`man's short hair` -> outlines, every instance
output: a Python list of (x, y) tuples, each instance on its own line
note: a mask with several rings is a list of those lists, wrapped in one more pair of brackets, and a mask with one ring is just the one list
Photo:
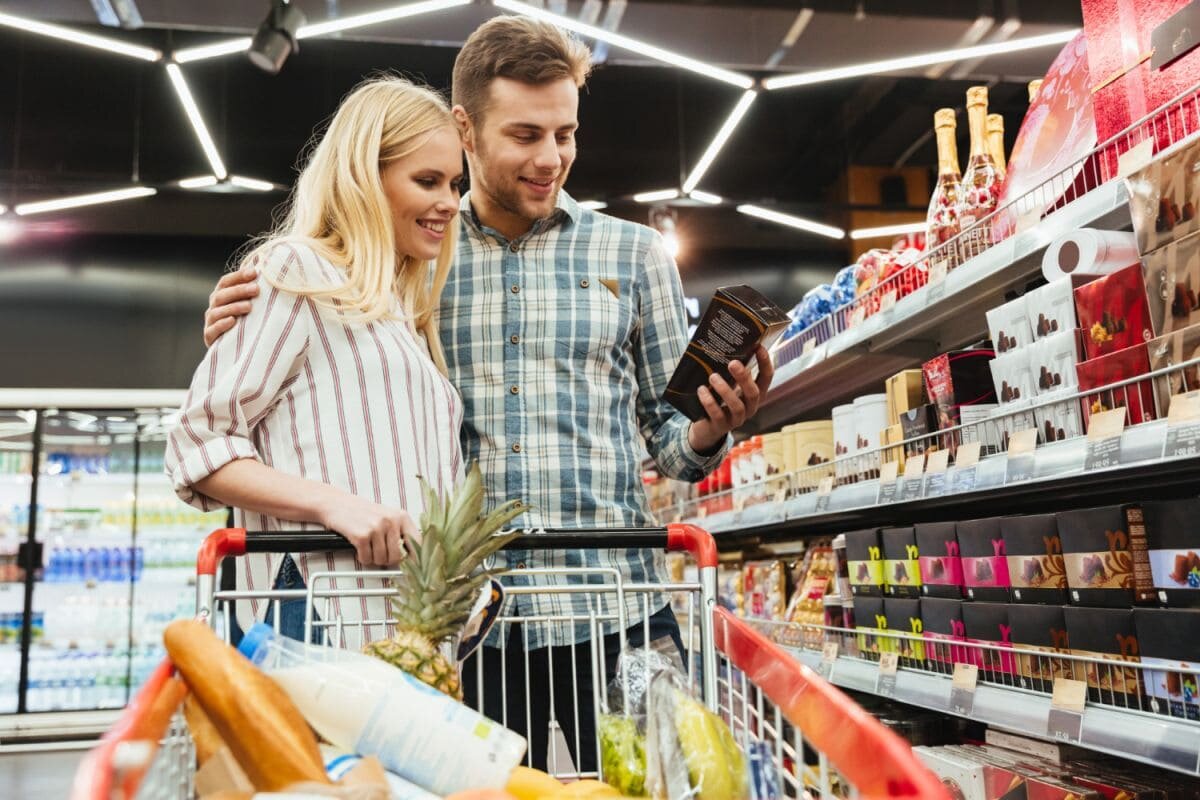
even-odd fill
[(489, 87), (495, 78), (505, 78), (536, 86), (570, 78), (578, 88), (583, 86), (591, 69), (591, 54), (586, 45), (553, 25), (523, 16), (498, 16), (484, 23), (471, 34), (456, 58), (452, 76), (452, 104), (463, 106), (469, 116), (478, 124), (489, 100)]

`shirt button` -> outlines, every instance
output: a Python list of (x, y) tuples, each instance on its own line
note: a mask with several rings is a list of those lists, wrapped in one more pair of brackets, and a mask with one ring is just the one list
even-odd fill
[(590, 283), (587, 279), (583, 279), (580, 283), (581, 288), (585, 289), (589, 287)]
[(513, 395), (518, 395), (520, 390), (518, 386), (514, 385), (510, 387), (510, 393)]
[(515, 242), (511, 243), (509, 248), (511, 252), (515, 253), (519, 252), (520, 248), (519, 244)]
[(519, 562), (516, 566), (517, 569), (521, 570), (526, 569), (526, 565), (527, 566), (525, 562)]
[(511, 448), (514, 453), (520, 453), (522, 449), (520, 443), (514, 443)]
[(514, 334), (510, 336), (510, 342), (515, 345), (519, 343), (520, 339), (519, 335)]
[(520, 286), (515, 284), (511, 286), (511, 292), (514, 294), (518, 294), (520, 291)]

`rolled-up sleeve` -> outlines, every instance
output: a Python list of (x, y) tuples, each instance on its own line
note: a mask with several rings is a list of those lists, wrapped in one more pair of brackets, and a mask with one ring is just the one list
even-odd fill
[(188, 394), (168, 438), (165, 468), (180, 499), (205, 511), (220, 508), (222, 504), (196, 491), (195, 484), (234, 460), (248, 458), (261, 459), (255, 443), (254, 427), (272, 410), (286, 388), (301, 372), (309, 343), (310, 301), (278, 288), (264, 278), (267, 273), (283, 278), (302, 269), (296, 250), (290, 246), (276, 246), (259, 265), (259, 295), (252, 303), (250, 312), (213, 344), (194, 374)]

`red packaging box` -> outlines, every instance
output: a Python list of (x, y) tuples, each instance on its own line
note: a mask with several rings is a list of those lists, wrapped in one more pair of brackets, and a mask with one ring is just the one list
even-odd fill
[(1147, 342), (1154, 337), (1143, 272), (1142, 264), (1135, 264), (1075, 289), (1075, 304), (1079, 327), (1083, 330), (1086, 359), (1094, 359)]
[(923, 381), (930, 400), (937, 407), (938, 429), (946, 429), (959, 424), (961, 406), (996, 402), (989, 363), (995, 356), (994, 350), (989, 347), (954, 351), (937, 356), (922, 365)]
[[(1081, 393), (1146, 374), (1149, 370), (1149, 360), (1147, 344), (1143, 343), (1108, 355), (1078, 364), (1076, 370)], [(1148, 379), (1122, 387), (1086, 396), (1083, 401), (1085, 428), (1092, 414), (1123, 407), (1128, 409), (1128, 424), (1136, 424), (1156, 419), (1154, 395), (1152, 382)]]

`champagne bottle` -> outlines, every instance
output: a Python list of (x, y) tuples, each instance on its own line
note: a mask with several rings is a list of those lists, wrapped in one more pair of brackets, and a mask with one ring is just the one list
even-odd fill
[(939, 269), (944, 273), (956, 266), (957, 262), (947, 248), (939, 250), (940, 246), (957, 236), (960, 231), (959, 214), (960, 175), (956, 141), (956, 114), (953, 108), (942, 108), (935, 112), (934, 121), (938, 160), (938, 174), (927, 214), (926, 231), (926, 251), (932, 253), (929, 266), (930, 272)]
[(1004, 140), (1004, 121), (1001, 114), (987, 114), (986, 126), (988, 149), (1002, 181), (1006, 172), (1006, 164)]
[(965, 234), (962, 239), (961, 256), (964, 260), (974, 257), (991, 245), (990, 223), (976, 225), (995, 210), (999, 196), (1000, 180), (995, 163), (988, 151), (986, 127), (988, 89), (984, 85), (968, 88), (967, 97), (967, 111), (970, 134), (970, 153), (966, 170), (963, 176), (959, 211), (960, 227)]
[(1043, 80), (1039, 79), (1028, 82), (1028, 100), (1032, 103), (1036, 97), (1042, 85)]

